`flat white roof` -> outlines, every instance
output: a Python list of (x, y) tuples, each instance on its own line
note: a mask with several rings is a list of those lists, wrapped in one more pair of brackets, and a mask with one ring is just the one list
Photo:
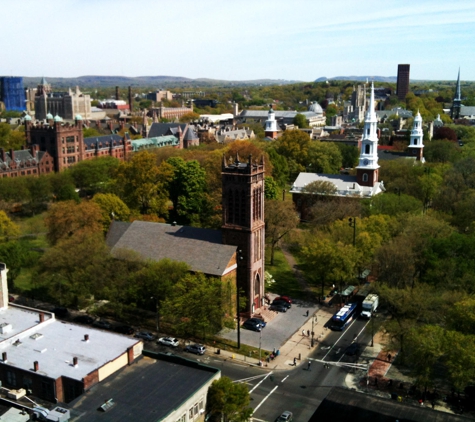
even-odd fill
[[(0, 324), (5, 332), (0, 335), (0, 352), (7, 352), (7, 365), (33, 371), (34, 362), (38, 360), (39, 368), (38, 373), (56, 379), (62, 376), (66, 376), (76, 380), (81, 380), (88, 374), (120, 356), (129, 348), (138, 343), (138, 339), (133, 339), (123, 335), (96, 329), (86, 326), (63, 322), (55, 319), (53, 314), (31, 308), (15, 305), (11, 305), (7, 308), (0, 309)], [(78, 358), (78, 367), (73, 367), (73, 356)], [(45, 314), (44, 322), (39, 323), (41, 311)], [(89, 335), (89, 341), (84, 340), (85, 334)]]
[(355, 176), (347, 175), (319, 174), (315, 173), (300, 173), (296, 180), (294, 182), (289, 193), (305, 193), (301, 190), (310, 183), (317, 181), (324, 181), (332, 183), (336, 186), (337, 191), (336, 194), (330, 196), (345, 196), (370, 197), (382, 192), (381, 185), (382, 182), (376, 183), (374, 187), (368, 186), (362, 186), (357, 183)]

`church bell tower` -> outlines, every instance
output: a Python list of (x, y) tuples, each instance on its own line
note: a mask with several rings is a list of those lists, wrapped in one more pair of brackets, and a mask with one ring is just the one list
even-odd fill
[(409, 144), (408, 149), (411, 155), (416, 157), (417, 161), (425, 162), (423, 155), (423, 147), (424, 149), (423, 141), (422, 118), (418, 110), (418, 112), (414, 119), (413, 127), (411, 131), (410, 143)]
[(374, 94), (374, 87), (372, 82), (369, 106), (365, 117), (363, 137), (358, 166), (356, 167), (357, 173), (357, 183), (361, 186), (373, 186), (378, 183), (379, 171), (377, 149), (378, 145), (377, 124), (377, 119), (375, 111)]
[(223, 220), (222, 231), (224, 244), (237, 246), (237, 288), (246, 296), (246, 311), (252, 314), (262, 306), (264, 295), (264, 262), (265, 242), (264, 203), (264, 162), (263, 157), (259, 162), (253, 162), (251, 155), (246, 162), (241, 162), (237, 154), (235, 160), (229, 164), (223, 155), (222, 172), (222, 198)]

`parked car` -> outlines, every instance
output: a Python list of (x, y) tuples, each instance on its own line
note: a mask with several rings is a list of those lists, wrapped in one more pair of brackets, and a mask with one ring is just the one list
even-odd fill
[(353, 343), (349, 345), (345, 352), (346, 355), (351, 356), (358, 355), (360, 351), (360, 344), (356, 343)]
[(250, 319), (248, 319), (243, 323), (242, 327), (250, 330), (260, 332), (262, 329), (262, 325), (257, 322)]
[(93, 323), (93, 327), (94, 326), (98, 328), (107, 329), (111, 329), (111, 324), (108, 322), (104, 320), (97, 320)]
[(291, 308), (291, 303), (289, 303), (283, 300), (277, 300), (277, 299), (273, 301), (272, 304), (277, 304), (282, 305), (288, 308)]
[(76, 322), (84, 324), (91, 324), (94, 322), (94, 318), (88, 315), (79, 315), (74, 318), (74, 322)]
[(204, 355), (206, 348), (202, 345), (196, 344), (192, 344), (194, 345), (190, 345), (186, 346), (184, 350), (187, 352), (188, 352), (200, 355)]
[(147, 331), (140, 331), (135, 334), (135, 337), (138, 338), (142, 339), (146, 341), (150, 341), (155, 340), (156, 336), (152, 333)]
[(269, 308), (270, 310), (280, 312), (287, 312), (288, 308), (282, 304), (278, 303), (277, 304), (273, 303), (272, 303)]
[(277, 418), (275, 422), (289, 422), (293, 421), (293, 416), (292, 412), (288, 411), (285, 411)]
[(171, 337), (162, 337), (156, 342), (162, 345), (173, 347), (177, 347), (179, 344), (179, 340), (175, 338)]
[(285, 296), (280, 296), (275, 298), (274, 300), (282, 300), (290, 304), (292, 303), (291, 297), (283, 295)]
[(114, 332), (115, 331), (119, 333), (129, 335), (134, 334), (135, 331), (133, 327), (126, 325), (119, 325), (114, 328)]
[(54, 316), (61, 317), (67, 317), (69, 314), (69, 312), (67, 308), (63, 307), (56, 307), (54, 308), (50, 311), (56, 315)]
[(257, 323), (263, 328), (267, 325), (266, 323), (263, 319), (257, 318), (250, 318), (247, 320), (252, 321)]
[(8, 298), (9, 302), (14, 302), (15, 301), (15, 297), (11, 295), (9, 295)]

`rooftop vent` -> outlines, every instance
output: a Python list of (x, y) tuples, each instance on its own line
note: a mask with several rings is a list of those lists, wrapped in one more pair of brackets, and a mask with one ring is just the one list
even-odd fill
[(36, 333), (30, 336), (30, 338), (34, 340), (37, 340), (43, 337), (43, 334), (39, 333)]

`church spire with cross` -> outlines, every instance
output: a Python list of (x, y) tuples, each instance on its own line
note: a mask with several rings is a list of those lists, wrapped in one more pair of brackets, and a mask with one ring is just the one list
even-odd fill
[(461, 96), (460, 75), (460, 69), (459, 67), (458, 75), (455, 92), (451, 109), (451, 118), (454, 119), (459, 119), (460, 117), (461, 103)]

